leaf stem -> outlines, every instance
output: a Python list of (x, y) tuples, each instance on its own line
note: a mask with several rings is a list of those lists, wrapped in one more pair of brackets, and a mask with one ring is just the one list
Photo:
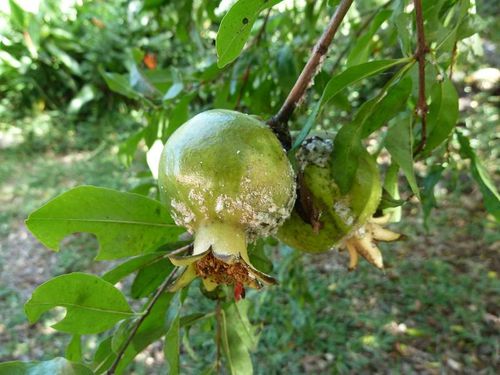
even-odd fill
[(415, 14), (417, 34), (417, 47), (414, 56), (418, 63), (418, 99), (415, 111), (416, 115), (421, 118), (421, 140), (414, 153), (415, 156), (424, 149), (427, 139), (427, 114), (428, 108), (425, 95), (425, 57), (429, 50), (425, 38), (423, 13), (421, 0), (414, 0)]
[(147, 305), (141, 317), (139, 318), (130, 331), (129, 335), (117, 354), (117, 355), (111, 366), (107, 371), (107, 375), (111, 375), (115, 374), (116, 369), (126, 350), (132, 341), (140, 326), (147, 317), (151, 312), (154, 306), (161, 296), (166, 290), (172, 281), (175, 274), (175, 270), (170, 273), (170, 274), (163, 282), (159, 287), (156, 292)]
[(311, 84), (322, 63), (327, 52), (330, 44), (347, 12), (352, 4), (353, 0), (342, 0), (320, 38), (317, 42), (309, 59), (282, 106), (276, 115), (271, 118), (267, 123), (271, 127), (287, 150), (291, 148), (291, 138), (288, 126), (288, 122), (298, 104)]

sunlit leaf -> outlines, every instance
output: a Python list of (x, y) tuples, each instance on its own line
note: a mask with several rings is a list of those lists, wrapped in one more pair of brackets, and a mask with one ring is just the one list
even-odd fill
[(111, 284), (93, 275), (81, 273), (72, 273), (56, 277), (42, 284), (36, 288), (31, 297), (25, 304), (25, 311), (31, 324), (35, 322), (47, 311), (58, 306), (66, 308), (66, 314), (62, 320), (52, 326), (55, 330), (77, 334), (90, 334), (102, 332), (111, 328), (121, 320), (135, 316), (122, 293)]
[(275, 5), (283, 0), (238, 0), (230, 9), (224, 17), (222, 21), (217, 35), (216, 44), (218, 59), (218, 66), (222, 68), (237, 58), (241, 52), (250, 34), (252, 27), (261, 11)]
[(26, 222), (27, 227), (37, 238), (41, 242), (50, 249), (58, 252), (60, 241), (68, 235), (77, 232), (87, 232), (95, 234), (101, 245), (96, 260), (113, 259), (146, 253), (154, 250), (164, 243), (176, 241), (178, 236), (183, 230), (175, 225), (165, 207), (159, 202), (137, 194), (120, 192), (109, 189), (90, 186), (79, 186), (53, 199), (37, 210), (30, 214)]
[(28, 15), (26, 13), (23, 8), (21, 8), (15, 0), (9, 0), (8, 3), (9, 3), (10, 13), (10, 20), (11, 22), (15, 27), (19, 29), (23, 29), (25, 27), (26, 21)]
[(54, 375), (93, 375), (94, 373), (87, 367), (79, 363), (71, 362), (62, 357), (58, 357), (53, 359), (45, 361), (34, 361), (26, 362), (16, 361), (0, 363), (0, 375), (43, 375), (47, 374)]
[(96, 97), (96, 93), (94, 87), (89, 84), (85, 84), (81, 89), (73, 98), (70, 102), (68, 106), (68, 113), (73, 114), (78, 113), (83, 106), (87, 103), (91, 101)]

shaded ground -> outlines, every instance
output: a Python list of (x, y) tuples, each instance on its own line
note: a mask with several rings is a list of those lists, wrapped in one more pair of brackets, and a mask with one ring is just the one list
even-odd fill
[[(274, 274), (279, 275), (280, 286), (258, 294), (250, 292), (248, 297), (254, 304), (251, 317), (262, 326), (260, 345), (255, 355), (256, 372), (261, 374), (286, 373), (290, 374), (335, 372), (348, 373), (458, 373), (493, 374), (500, 365), (499, 333), (500, 327), (498, 296), (500, 285), (498, 280), (499, 266), (498, 228), (486, 217), (478, 193), (467, 180), (433, 213), (431, 233), (425, 234), (416, 214), (416, 206), (407, 206), (408, 223), (397, 228), (409, 235), (409, 241), (383, 247), (388, 270), (384, 274), (363, 263), (357, 273), (346, 272), (347, 254), (330, 253), (319, 256), (299, 256), (285, 249), (275, 252), (277, 268)], [(69, 338), (50, 329), (50, 318), (30, 327), (22, 310), (22, 305), (36, 286), (55, 275), (80, 270), (101, 273), (107, 263), (91, 263), (97, 245), (91, 236), (79, 235), (67, 239), (60, 254), (55, 254), (43, 248), (26, 230), (23, 220), (30, 211), (58, 193), (79, 184), (92, 184), (122, 189), (131, 187), (135, 182), (111, 154), (76, 153), (65, 156), (45, 155), (31, 157), (13, 152), (3, 152), (0, 168), (0, 342), (0, 360), (25, 359), (44, 359), (63, 354)], [(192, 329), (189, 337), (193, 352), (184, 346), (182, 360), (185, 373), (198, 373), (212, 362), (215, 354), (211, 322)], [(163, 361), (160, 342), (139, 357), (135, 373), (155, 374)], [(199, 311), (214, 309), (211, 301), (198, 302), (199, 293), (196, 287), (191, 290), (187, 308)], [(466, 195), (459, 189), (469, 188)]]

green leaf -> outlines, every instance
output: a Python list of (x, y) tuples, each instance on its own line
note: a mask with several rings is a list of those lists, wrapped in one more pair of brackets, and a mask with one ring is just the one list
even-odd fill
[(65, 356), (68, 360), (76, 362), (81, 362), (82, 358), (82, 354), (81, 335), (73, 335), (71, 340), (67, 346), (66, 349), (66, 354)]
[(124, 141), (119, 145), (118, 151), (118, 155), (120, 160), (125, 166), (130, 167), (134, 158), (139, 143), (144, 137), (145, 133), (145, 129), (141, 129), (135, 133), (131, 135)]
[(68, 106), (67, 112), (70, 114), (74, 114), (78, 113), (83, 106), (87, 103), (91, 101), (96, 97), (96, 93), (94, 87), (89, 84), (85, 84), (81, 89), (75, 96), (71, 101)]
[(276, 70), (278, 74), (278, 81), (281, 88), (285, 93), (289, 92), (293, 86), (298, 76), (298, 68), (296, 62), (296, 56), (290, 46), (286, 45), (279, 49), (277, 56), (276, 63)]
[(393, 161), (400, 166), (414, 194), (420, 199), (420, 192), (417, 184), (413, 167), (413, 150), (412, 123), (412, 119), (410, 116), (406, 116), (402, 119), (397, 121), (388, 131), (385, 140), (385, 146), (391, 155)]
[(122, 293), (111, 284), (93, 275), (81, 273), (72, 273), (56, 277), (42, 284), (36, 288), (31, 297), (25, 304), (25, 311), (30, 323), (36, 322), (44, 312), (58, 306), (66, 308), (66, 314), (62, 320), (52, 326), (55, 330), (76, 334), (90, 334), (102, 332), (111, 328), (119, 321), (135, 316)]
[(160, 95), (160, 93), (155, 87), (148, 79), (146, 75), (138, 68), (136, 64), (132, 64), (130, 68), (129, 76), (128, 81), (129, 79), (129, 85), (132, 90), (141, 94), (146, 97), (153, 98)]
[(434, 188), (441, 178), (442, 174), (445, 169), (442, 165), (433, 165), (428, 173), (422, 182), (423, 189), (422, 190), (422, 204), (424, 224), (425, 228), (429, 231), (429, 220), (430, 214), (433, 208), (437, 207), (436, 199), (434, 193)]
[(111, 90), (124, 96), (131, 99), (140, 99), (141, 95), (133, 89), (129, 82), (127, 75), (118, 74), (116, 73), (112, 73), (101, 71), (101, 74), (110, 90)]
[(376, 107), (365, 120), (363, 126), (361, 138), (363, 139), (387, 124), (389, 120), (396, 116), (399, 112), (403, 111), (406, 107), (407, 102), (412, 89), (412, 81), (410, 77), (406, 77), (388, 89), (386, 94), (379, 102)]
[(71, 362), (61, 357), (57, 357), (47, 361), (34, 361), (26, 362), (16, 361), (0, 363), (0, 375), (57, 375), (93, 375), (94, 373), (87, 367), (78, 363)]
[(370, 23), (368, 30), (358, 38), (356, 40), (347, 59), (346, 66), (348, 67), (366, 62), (369, 58), (373, 43), (372, 44), (372, 39), (374, 35), (378, 30), (382, 24), (384, 22), (391, 16), (392, 12), (391, 10), (380, 10), (374, 18)]
[(157, 261), (144, 266), (140, 270), (134, 280), (131, 287), (131, 296), (136, 299), (146, 297), (152, 293), (164, 280), (173, 269), (174, 267), (172, 263), (168, 259), (160, 258)]
[(167, 314), (166, 324), (169, 328), (165, 336), (164, 352), (166, 361), (168, 366), (168, 373), (171, 375), (179, 374), (180, 366), (180, 357), (179, 359), (180, 351), (180, 311), (182, 304), (179, 292), (173, 298)]
[(94, 233), (99, 241), (100, 248), (96, 259), (101, 260), (113, 259), (146, 253), (154, 250), (163, 243), (177, 240), (178, 235), (184, 231), (175, 225), (165, 207), (159, 202), (137, 194), (126, 193), (104, 188), (89, 186), (79, 186), (53, 199), (31, 214), (26, 221), (27, 226), (37, 239), (50, 249), (58, 251), (60, 242), (65, 236), (77, 232), (87, 232)]
[[(160, 339), (168, 331), (169, 327), (165, 318), (166, 313), (174, 296), (172, 293), (164, 293), (155, 304), (150, 313), (142, 323), (139, 328), (132, 341), (125, 351), (124, 355), (117, 368), (117, 374), (123, 373), (127, 367), (139, 353), (152, 343)], [(123, 335), (123, 331), (130, 331), (132, 322), (124, 322), (119, 328), (119, 332), (116, 333), (121, 337), (127, 337)], [(114, 347), (119, 347), (124, 343), (117, 340), (113, 344)]]
[(405, 5), (401, 0), (396, 6), (400, 9), (396, 9), (390, 21), (395, 25), (397, 32), (397, 36), (401, 51), (404, 56), (409, 56), (413, 54), (412, 47), (412, 36), (410, 31), (411, 29), (413, 18), (413, 14), (406, 13), (404, 9)]
[[(397, 163), (392, 163), (389, 167), (386, 172), (384, 182), (383, 189), (387, 191), (389, 195), (395, 199), (400, 199), (398, 178), (399, 166)], [(391, 208), (387, 208), (383, 209), (383, 214), (390, 214), (391, 222), (397, 222), (401, 221), (402, 211), (401, 207), (395, 207)]]
[(389, 208), (394, 208), (402, 206), (405, 202), (405, 200), (398, 199), (394, 198), (384, 187), (382, 194), (381, 200), (377, 209), (379, 210), (383, 210)]
[(460, 152), (463, 157), (470, 159), (470, 163), (471, 173), (474, 179), (478, 184), (483, 197), (485, 209), (498, 221), (500, 221), (500, 197), (498, 192), (482, 163), (472, 148), (468, 139), (461, 133), (457, 132), (458, 139), (461, 147)]
[(82, 74), (80, 66), (77, 60), (61, 49), (54, 44), (49, 42), (50, 43), (46, 43), (45, 48), (56, 58), (64, 65), (75, 75), (79, 76)]
[(258, 341), (258, 336), (248, 320), (247, 312), (250, 303), (244, 300), (237, 303), (231, 303), (225, 306), (222, 312), (221, 326), (222, 338), (222, 342), (226, 357), (229, 370), (231, 374), (238, 375), (253, 374), (253, 368), (250, 353), (250, 351), (255, 349)]
[(346, 194), (350, 189), (355, 177), (361, 153), (365, 152), (361, 140), (371, 133), (368, 131), (375, 130), (398, 113), (405, 102), (399, 102), (400, 98), (396, 95), (401, 95), (403, 91), (407, 94), (406, 99), (410, 93), (411, 89), (411, 80), (407, 79), (399, 80), (408, 71), (409, 64), (399, 70), (375, 97), (366, 102), (361, 106), (352, 122), (342, 127), (336, 136), (334, 142), (334, 147), (330, 163), (331, 172), (342, 194)]
[(10, 20), (13, 25), (17, 28), (21, 30), (25, 28), (26, 22), (25, 12), (24, 9), (19, 6), (15, 0), (9, 0), (10, 16)]
[(98, 347), (94, 355), (92, 364), (92, 368), (96, 374), (103, 374), (112, 364), (116, 357), (116, 355), (113, 351), (111, 345), (113, 336), (109, 336), (100, 342)]
[(431, 102), (427, 119), (427, 141), (424, 151), (429, 152), (437, 147), (450, 136), (456, 124), (458, 117), (458, 95), (452, 82), (446, 76), (442, 82), (437, 82), (433, 87), (431, 91)]
[(406, 58), (401, 59), (387, 60), (381, 60), (373, 61), (350, 67), (330, 80), (325, 88), (320, 101), (321, 107), (325, 104), (341, 91), (347, 87), (368, 77), (384, 71), (394, 66), (409, 62), (412, 59)]
[(309, 116), (305, 125), (297, 137), (293, 145), (291, 152), (295, 151), (302, 143), (307, 136), (314, 125), (317, 117), (321, 111), (324, 105), (334, 98), (338, 94), (347, 87), (363, 79), (375, 74), (379, 73), (392, 67), (409, 61), (411, 60), (406, 58), (404, 59), (371, 61), (366, 63), (350, 67), (341, 73), (335, 76), (328, 82), (318, 103), (313, 108)]
[(250, 34), (252, 27), (256, 20), (260, 12), (282, 1), (283, 0), (238, 0), (230, 9), (223, 18), (216, 39), (216, 46), (218, 58), (217, 64), (221, 68), (233, 61), (239, 56)]
[(124, 278), (140, 269), (144, 267), (152, 264), (158, 261), (164, 257), (167, 252), (155, 252), (135, 257), (125, 262), (110, 270), (101, 276), (102, 279), (111, 283), (111, 284), (115, 284)]
[(273, 263), (266, 254), (264, 250), (265, 245), (265, 241), (263, 239), (259, 239), (253, 244), (249, 245), (249, 254), (250, 260), (254, 267), (263, 272), (268, 274), (272, 272), (273, 268)]
[(165, 133), (164, 140), (168, 139), (172, 133), (189, 119), (189, 105), (195, 96), (194, 94), (189, 94), (191, 95), (186, 95), (182, 97), (172, 110), (169, 116), (168, 128), (167, 128)]

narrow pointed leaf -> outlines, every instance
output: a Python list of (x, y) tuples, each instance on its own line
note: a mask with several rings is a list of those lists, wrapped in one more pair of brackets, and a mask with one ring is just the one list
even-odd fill
[[(237, 375), (253, 374), (253, 368), (250, 353), (255, 347), (257, 343), (258, 337), (255, 332), (255, 328), (251, 326), (247, 316), (247, 307), (243, 301), (236, 305), (234, 302), (226, 305), (223, 310), (221, 322), (222, 342), (230, 374)], [(242, 308), (238, 308), (241, 303)]]
[(427, 142), (424, 151), (429, 152), (437, 147), (450, 136), (456, 124), (458, 117), (458, 94), (452, 82), (447, 77), (441, 82), (439, 82), (434, 85), (431, 92), (431, 102), (429, 109), (427, 127)]
[(65, 317), (52, 327), (60, 331), (76, 334), (90, 334), (102, 332), (111, 328), (119, 321), (135, 316), (122, 293), (111, 284), (93, 275), (81, 273), (71, 273), (56, 277), (37, 287), (25, 305), (25, 312), (30, 322), (34, 323), (40, 318), (42, 314), (55, 307), (63, 307), (67, 310)]
[(420, 198), (420, 192), (416, 180), (413, 165), (413, 144), (411, 122), (411, 117), (406, 117), (400, 120), (389, 129), (385, 141), (385, 146), (391, 155), (394, 162), (400, 166), (414, 194)]
[(82, 352), (81, 335), (73, 335), (70, 342), (69, 343), (66, 348), (66, 353), (65, 357), (69, 360), (71, 361), (80, 362), (82, 359)]
[(119, 192), (114, 190), (90, 186), (82, 186), (73, 189), (55, 198), (31, 214), (27, 219), (26, 224), (31, 232), (46, 246), (54, 251), (58, 251), (60, 241), (68, 235), (77, 232), (87, 232), (95, 234), (101, 245), (96, 259), (114, 259), (149, 252), (154, 250), (163, 243), (177, 240), (178, 235), (184, 231), (174, 224), (166, 208), (157, 201), (148, 198), (137, 194)]

